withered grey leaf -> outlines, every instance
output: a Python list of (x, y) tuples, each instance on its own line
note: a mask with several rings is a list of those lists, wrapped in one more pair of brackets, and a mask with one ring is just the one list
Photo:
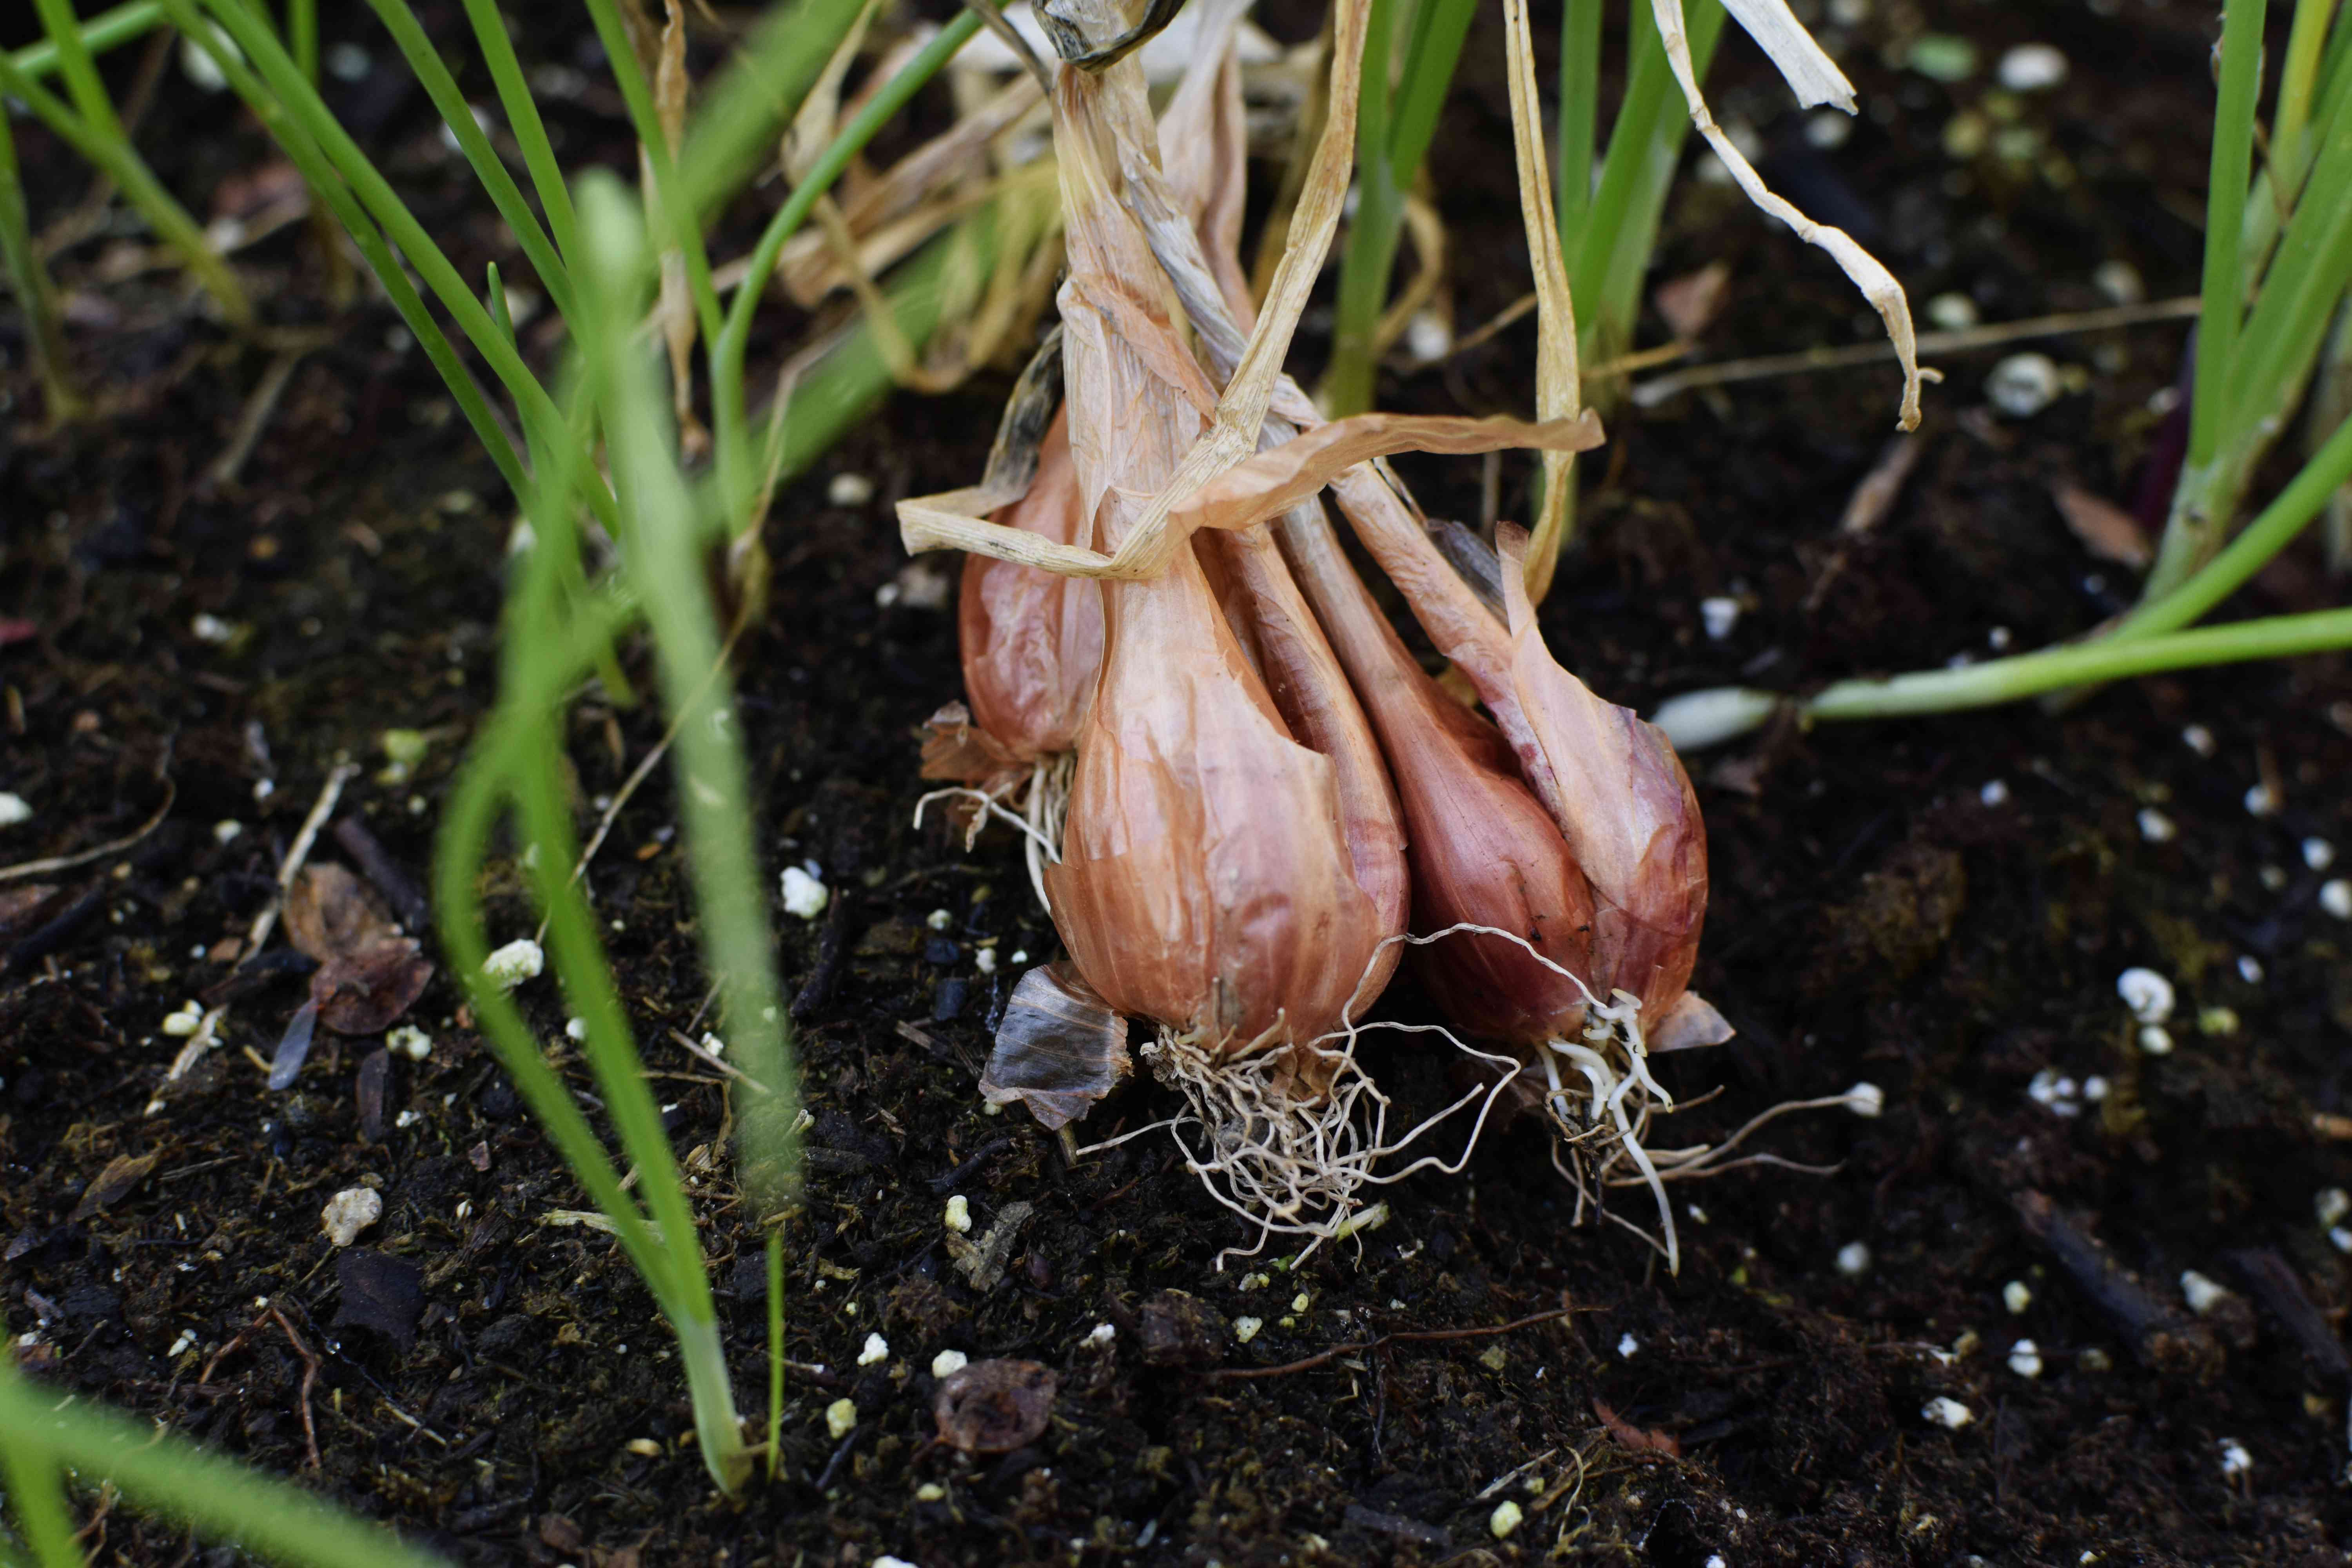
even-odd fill
[(1034, 1214), (1034, 1205), (1018, 1200), (1006, 1205), (977, 1244), (951, 1232), (946, 1236), (947, 1248), (957, 1268), (962, 1272), (974, 1289), (983, 1294), (992, 1289), (1003, 1276), (1019, 1236)]
[(992, 1104), (1023, 1103), (1040, 1124), (1054, 1131), (1083, 1117), (1133, 1071), (1127, 1045), (1128, 1023), (1083, 981), (1074, 965), (1065, 962), (1030, 969), (1015, 985), (996, 1034), (992, 1052), (979, 1084), (983, 1096)]

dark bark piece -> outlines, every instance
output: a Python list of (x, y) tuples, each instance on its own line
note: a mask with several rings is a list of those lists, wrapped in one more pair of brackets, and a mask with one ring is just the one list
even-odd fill
[(993, 1359), (971, 1363), (943, 1381), (935, 1398), (934, 1414), (940, 1440), (964, 1453), (1006, 1454), (1033, 1441), (1045, 1431), (1058, 1390), (1056, 1374), (1040, 1363), (1023, 1360)]
[(2221, 1345), (2206, 1327), (2163, 1303), (2128, 1269), (2116, 1262), (2105, 1246), (2067, 1219), (2046, 1194), (2030, 1188), (2012, 1196), (2012, 1204), (2027, 1233), (2038, 1240), (2083, 1291), (2115, 1323), (2143, 1363), (2163, 1372), (2191, 1372), (2202, 1380), (2220, 1372), (2224, 1357)]
[(341, 1252), (337, 1258), (337, 1273), (341, 1300), (332, 1323), (335, 1328), (359, 1328), (382, 1335), (404, 1352), (413, 1345), (417, 1324), (425, 1304), (425, 1272), (413, 1263), (368, 1248), (353, 1247)]
[(2311, 1300), (2297, 1272), (2275, 1248), (2265, 1247), (2233, 1250), (2226, 1256), (2252, 1296), (2277, 1319), (2316, 1370), (2333, 1381), (2352, 1376), (2352, 1361), (2326, 1318)]
[(380, 1047), (362, 1059), (356, 1075), (355, 1092), (360, 1129), (363, 1139), (371, 1142), (381, 1142), (386, 1128), (386, 1104), (390, 1085), (392, 1060), (389, 1049)]
[(424, 931), (430, 923), (430, 906), (415, 883), (361, 820), (351, 816), (339, 817), (332, 831), (339, 845), (358, 863), (370, 883), (382, 894), (404, 926), (412, 933)]

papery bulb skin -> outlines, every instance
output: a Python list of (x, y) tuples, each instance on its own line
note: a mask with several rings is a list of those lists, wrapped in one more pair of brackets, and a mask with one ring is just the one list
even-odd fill
[(1559, 792), (1559, 825), (1591, 887), (1595, 910), (1591, 984), (1603, 999), (1617, 988), (1639, 997), (1644, 1020), (1662, 1020), (1673, 1012), (1685, 993), (1696, 955), (1707, 895), (1707, 859), (1704, 822), (1688, 776), (1664, 735), (1630, 710), (1606, 702), (1557, 663), (1544, 643), (1524, 585), (1525, 531), (1507, 524), (1497, 528), (1511, 647), (1511, 671), (1520, 707), (1549, 763)]
[[(967, 699), (973, 721), (1022, 763), (1073, 750), (1100, 668), (1103, 642), (1101, 595), (1097, 582), (974, 555), (965, 562), (959, 600), (959, 635)], [(1067, 406), (1056, 413), (1038, 451), (1038, 468), (1025, 496), (992, 515), (993, 521), (1063, 543), (1088, 543), (1069, 440)]]
[[(1331, 1068), (1302, 1047), (1337, 1026), (1391, 929), (1355, 876), (1331, 762), (1297, 741), (1244, 654), (1192, 551), (1181, 549), (1158, 578), (1104, 583), (1106, 640), (1101, 679), (1080, 734), (1060, 860), (1044, 874), (1057, 929), (1086, 979), (1116, 1010), (1167, 1025), (1212, 1056), (1256, 1047), (1287, 1047), (1295, 1093), (1312, 1099), (1327, 1087)], [(1140, 145), (1151, 125), (1139, 75), (1122, 65), (1100, 75), (1064, 70), (1056, 85), (1056, 137), (1072, 270), (1059, 295), (1078, 493), (1096, 522), (1099, 548), (1114, 552), (1135, 522), (1143, 499), (1166, 483), (1202, 427), (1198, 411), (1161, 373), (1192, 362), (1175, 337), (1156, 261), (1116, 196), (1106, 152), (1111, 126), (1124, 120)]]
[[(1582, 977), (1590, 968), (1593, 900), (1568, 843), (1541, 805), (1520, 780), (1510, 750), (1492, 725), (1459, 706), (1413, 660), (1343, 555), (1318, 506), (1290, 513), (1280, 530), (1282, 547), (1373, 722), (1402, 805), (1412, 886), (1412, 930), (1422, 936), (1463, 923), (1512, 931), (1568, 973)], [(1461, 1028), (1485, 1037), (1521, 1044), (1576, 1033), (1584, 1018), (1584, 994), (1576, 984), (1509, 940), (1462, 931), (1412, 950), (1414, 970), (1449, 1017)]]

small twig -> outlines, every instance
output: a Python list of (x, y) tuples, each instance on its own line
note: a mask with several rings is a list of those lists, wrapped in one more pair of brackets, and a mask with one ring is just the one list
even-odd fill
[(174, 804), (177, 787), (167, 774), (163, 779), (164, 799), (149, 819), (129, 836), (97, 847), (71, 854), (0, 868), (0, 884), (71, 868), (135, 846), (162, 825)]
[(324, 823), (332, 813), (348, 781), (359, 772), (357, 764), (346, 762), (337, 765), (331, 773), (279, 868), (275, 894), (252, 924), (242, 957), (248, 960), (262, 949), (281, 913), (285, 900)]
[(422, 892), (366, 826), (356, 816), (343, 816), (336, 821), (333, 831), (338, 844), (357, 861), (365, 876), (390, 902), (402, 923), (413, 934), (422, 934), (431, 928), (430, 905)]
[(706, 1048), (679, 1030), (672, 1029), (668, 1033), (672, 1040), (689, 1054), (722, 1074), (744, 1084), (763, 1096), (772, 1092), (751, 1077)]
[(252, 449), (266, 429), (298, 364), (307, 352), (307, 348), (292, 348), (277, 353), (246, 402), (229, 444), (204, 474), (204, 484), (217, 489), (234, 484)]
[[(2199, 314), (2201, 300), (2192, 296), (2141, 304), (2044, 316), (1956, 331), (1921, 334), (1916, 346), (1921, 354), (1969, 353), (2030, 338), (2055, 336), (2190, 318)], [(1633, 385), (1632, 398), (1637, 407), (1649, 408), (1688, 390), (1820, 370), (1859, 367), (1896, 358), (1893, 345), (1885, 342), (1736, 360), (1692, 367)]]
[(1344, 1343), (1292, 1363), (1267, 1368), (1219, 1368), (1202, 1374), (1209, 1382), (1246, 1380), (1291, 1374), (1325, 1365), (1341, 1356), (1376, 1351), (1396, 1342), (1431, 1342), (1492, 1337), (1570, 1316), (1576, 1309), (1565, 1306), (1500, 1325), (1451, 1330), (1391, 1331), (1369, 1342)]

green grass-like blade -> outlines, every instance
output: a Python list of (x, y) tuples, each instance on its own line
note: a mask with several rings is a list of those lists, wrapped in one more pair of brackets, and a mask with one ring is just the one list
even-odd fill
[(1597, 138), (1602, 0), (1563, 0), (1555, 204), (1564, 253), (1574, 255), (1574, 237), (1581, 233), (1592, 197), (1592, 180)]
[[(140, 1421), (71, 1398), (59, 1405), (55, 1391), (37, 1391), (0, 1356), (0, 1449), (13, 1464), (19, 1454), (38, 1455), (48, 1464), (68, 1466), (90, 1481), (110, 1481), (136, 1505), (178, 1520), (205, 1536), (229, 1542), (268, 1561), (324, 1568), (447, 1568), (443, 1560), (406, 1545), (389, 1531), (361, 1521), (300, 1488), (267, 1476)], [(79, 1563), (79, 1550), (65, 1561)]]
[(716, 447), (728, 488), (724, 509), (728, 531), (734, 532), (753, 521), (740, 515), (757, 489), (748, 447), (743, 370), (751, 327), (761, 298), (785, 246), (854, 157), (969, 40), (983, 24), (975, 13), (966, 10), (948, 25), (892, 78), (834, 138), (782, 206), (769, 221), (753, 250), (744, 279), (731, 298), (720, 333), (713, 342), (710, 357)]
[[(238, 329), (250, 325), (254, 318), (249, 297), (224, 258), (211, 247), (200, 226), (152, 174), (107, 107), (105, 125), (94, 123), (67, 106), (19, 68), (13, 55), (0, 52), (0, 93), (20, 100), (79, 156), (112, 179), (123, 195), (214, 299), (226, 320)], [(71, 58), (89, 64), (77, 28), (69, 25), (50, 34), (62, 69)]]
[(514, 445), (490, 408), (478, 384), (424, 303), (386, 240), (305, 129), (303, 120), (268, 91), (236, 53), (222, 47), (195, 9), (197, 0), (163, 0), (175, 26), (207, 52), (229, 83), (295, 163), (314, 196), (324, 201), (360, 251), (405, 325), (438, 371), (475, 435), (512, 490), (520, 497), (528, 489), (528, 475)]
[(0, 261), (11, 279), (28, 327), (27, 337), (43, 383), (49, 417), (59, 422), (79, 416), (84, 407), (71, 383), (59, 302), (50, 275), (34, 243), (13, 133), (6, 113), (0, 110)]
[(558, 253), (569, 259), (576, 250), (575, 221), (568, 185), (495, 0), (464, 0), (469, 21), (500, 100), (509, 127), (522, 153)]
[(2242, 245), (2262, 59), (2265, 0), (2228, 0), (2225, 9), (2221, 81), (2210, 163), (2198, 350), (2187, 464), (2193, 468), (2211, 462), (2224, 442), (2228, 412), (2224, 395), (2233, 370), (2243, 304)]
[[(83, 48), (93, 58), (144, 36), (164, 22), (164, 11), (161, 0), (130, 0), (82, 23), (78, 29)], [(60, 61), (56, 45), (47, 38), (15, 51), (14, 61), (19, 70), (32, 79), (40, 80), (58, 71)]]
[(539, 277), (555, 308), (568, 320), (572, 315), (572, 288), (567, 269), (551, 239), (474, 117), (472, 108), (405, 0), (368, 0), (413, 70)]

